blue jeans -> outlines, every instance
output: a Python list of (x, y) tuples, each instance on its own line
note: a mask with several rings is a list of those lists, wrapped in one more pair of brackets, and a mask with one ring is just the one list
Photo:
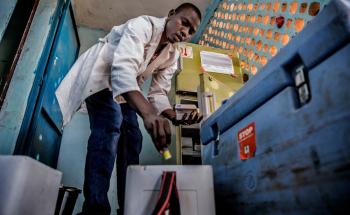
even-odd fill
[(138, 164), (142, 145), (142, 135), (138, 125), (136, 112), (127, 104), (118, 105), (113, 99), (112, 92), (106, 89), (92, 95), (86, 99), (86, 103), (89, 116), (91, 133), (88, 141), (88, 145), (85, 168), (84, 191), (85, 200), (83, 206), (83, 210), (82, 214), (110, 214), (111, 210), (107, 195), (110, 183), (111, 176), (116, 156), (117, 154), (117, 179), (118, 201), (122, 211), (124, 204), (125, 181), (127, 166), (130, 164)]

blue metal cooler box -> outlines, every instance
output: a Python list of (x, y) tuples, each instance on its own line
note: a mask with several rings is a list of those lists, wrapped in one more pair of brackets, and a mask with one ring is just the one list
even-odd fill
[(334, 0), (299, 34), (251, 80), (203, 123), (201, 129), (201, 139), (203, 146), (203, 163), (213, 165), (217, 214), (279, 214), (283, 213), (300, 214), (350, 213), (350, 5), (348, 0)]

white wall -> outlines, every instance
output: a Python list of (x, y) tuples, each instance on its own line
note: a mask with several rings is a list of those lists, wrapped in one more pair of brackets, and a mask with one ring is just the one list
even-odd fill
[(159, 17), (163, 17), (167, 16), (169, 11), (176, 8), (176, 7), (185, 2), (189, 2), (194, 4), (201, 10), (203, 18), (206, 9), (211, 1), (212, 0), (72, 0), (72, 4), (75, 12), (75, 15), (78, 25), (82, 25), (93, 28), (100, 28), (109, 31), (113, 26), (121, 24), (132, 18), (142, 15), (149, 15)]

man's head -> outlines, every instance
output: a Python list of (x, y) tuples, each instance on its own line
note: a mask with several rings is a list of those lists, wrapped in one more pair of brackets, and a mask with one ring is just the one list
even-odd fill
[(168, 41), (172, 43), (186, 41), (190, 40), (197, 30), (200, 24), (201, 18), (201, 13), (199, 9), (194, 5), (190, 3), (184, 3), (175, 9), (170, 11), (168, 16), (165, 28), (165, 35)]

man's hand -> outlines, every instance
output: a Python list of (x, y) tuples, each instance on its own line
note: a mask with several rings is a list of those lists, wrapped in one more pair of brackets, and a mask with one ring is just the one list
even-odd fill
[(190, 125), (198, 123), (203, 119), (203, 115), (194, 110), (189, 114), (185, 113), (182, 118), (183, 119), (177, 120), (176, 117), (176, 112), (170, 109), (169, 109), (162, 111), (162, 115), (171, 120), (174, 126), (183, 125)]
[(168, 120), (162, 117), (157, 115), (156, 112), (152, 106), (139, 91), (130, 91), (123, 94), (124, 99), (125, 98), (129, 105), (131, 105), (143, 119), (145, 128), (149, 133), (157, 150), (159, 151), (171, 144), (171, 131), (170, 126)]
[(158, 151), (160, 151), (169, 145), (170, 145), (171, 141), (171, 131), (170, 126), (168, 120), (162, 117), (153, 114), (148, 116), (144, 117), (144, 124), (146, 129), (149, 133), (152, 138), (154, 144)]

